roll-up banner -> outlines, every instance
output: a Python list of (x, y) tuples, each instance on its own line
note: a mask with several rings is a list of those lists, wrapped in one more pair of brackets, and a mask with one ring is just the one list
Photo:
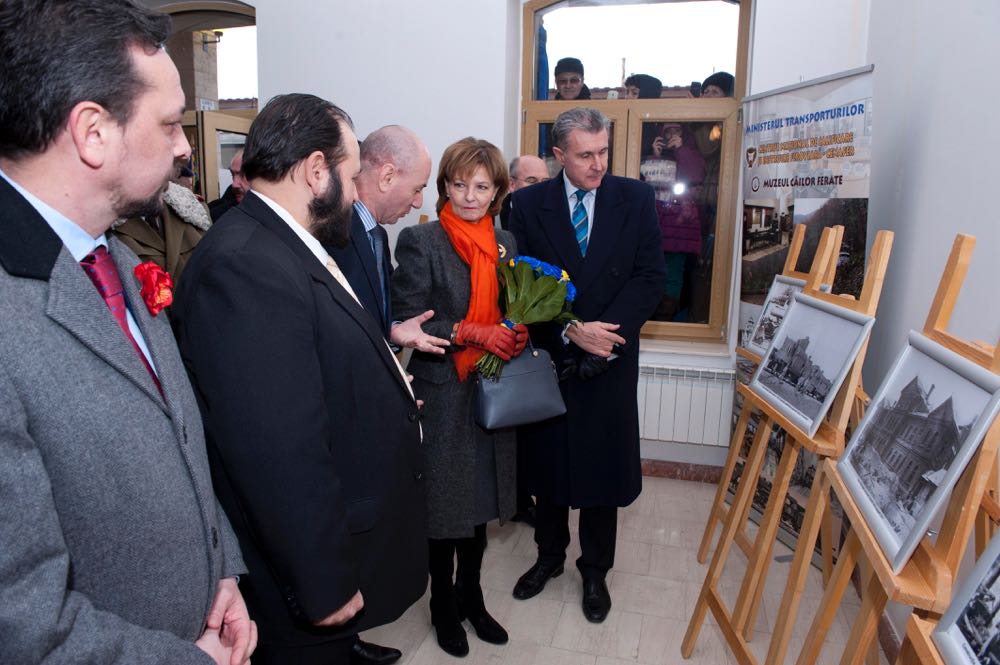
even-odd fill
[[(741, 294), (739, 308), (739, 344), (748, 346), (774, 277), (782, 271), (795, 225), (805, 224), (808, 232), (795, 269), (808, 272), (823, 228), (840, 224), (846, 227), (831, 292), (860, 295), (865, 267), (873, 109), (872, 94), (872, 65), (751, 96), (743, 100), (743, 205), (741, 256)], [(798, 460), (782, 516), (782, 540), (792, 545), (801, 526), (815, 471), (815, 458), (805, 450)], [(784, 442), (784, 431), (773, 432), (754, 503), (754, 512), (763, 511)], [(738, 365), (738, 379), (748, 383), (755, 366), (740, 358)], [(743, 402), (738, 392), (732, 418), (735, 425)], [(747, 450), (756, 425), (751, 422), (744, 445)], [(832, 540), (836, 551), (841, 540), (838, 533)]]

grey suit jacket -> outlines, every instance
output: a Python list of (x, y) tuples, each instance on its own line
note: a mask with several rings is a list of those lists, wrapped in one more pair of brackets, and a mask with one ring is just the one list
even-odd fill
[(0, 610), (0, 663), (212, 663), (192, 642), (200, 636), (219, 578), (244, 572), (237, 542), (214, 496), (206, 456), (201, 419), (165, 314), (151, 318), (132, 273), (138, 258), (117, 239), (109, 237), (109, 248), (125, 287), (125, 297), (151, 353), (167, 399), (162, 398), (140, 360), (87, 276), (41, 217), (16, 191), (0, 178)]

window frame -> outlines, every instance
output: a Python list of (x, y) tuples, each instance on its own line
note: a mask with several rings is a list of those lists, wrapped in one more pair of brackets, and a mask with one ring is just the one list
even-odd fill
[[(751, 19), (754, 0), (739, 1), (740, 10), (733, 97), (712, 99), (666, 98), (655, 100), (587, 100), (587, 106), (600, 110), (613, 122), (613, 153), (608, 172), (629, 177), (638, 178), (640, 159), (641, 123), (652, 121), (721, 121), (725, 127), (722, 141), (710, 304), (708, 323), (688, 323), (649, 321), (642, 328), (641, 339), (716, 343), (722, 345), (728, 344), (730, 311), (733, 301), (733, 273), (737, 264), (735, 236), (742, 221), (742, 208), (738, 200), (742, 145), (741, 99), (746, 95)], [(536, 15), (567, 4), (567, 0), (529, 0), (523, 4), (522, 32), (521, 129), (521, 154), (538, 154), (538, 124), (553, 122), (560, 112), (581, 105), (574, 101), (535, 100), (532, 93), (535, 80)]]

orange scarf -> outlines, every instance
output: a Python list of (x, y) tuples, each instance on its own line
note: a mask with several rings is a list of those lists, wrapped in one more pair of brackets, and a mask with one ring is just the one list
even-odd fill
[[(447, 202), (439, 214), (441, 224), (458, 256), (470, 267), (470, 277), (471, 295), (465, 320), (481, 323), (499, 323), (502, 317), (498, 304), (499, 288), (497, 265), (499, 258), (492, 217), (487, 215), (474, 224), (463, 220), (452, 210), (451, 202)], [(465, 381), (477, 361), (485, 352), (480, 349), (469, 347), (452, 354), (460, 381)]]

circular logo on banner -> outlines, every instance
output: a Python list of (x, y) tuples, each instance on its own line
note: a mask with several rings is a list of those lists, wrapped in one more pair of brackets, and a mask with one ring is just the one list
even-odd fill
[(753, 192), (757, 192), (760, 187), (760, 181), (758, 176), (754, 176), (751, 181), (751, 188)]

